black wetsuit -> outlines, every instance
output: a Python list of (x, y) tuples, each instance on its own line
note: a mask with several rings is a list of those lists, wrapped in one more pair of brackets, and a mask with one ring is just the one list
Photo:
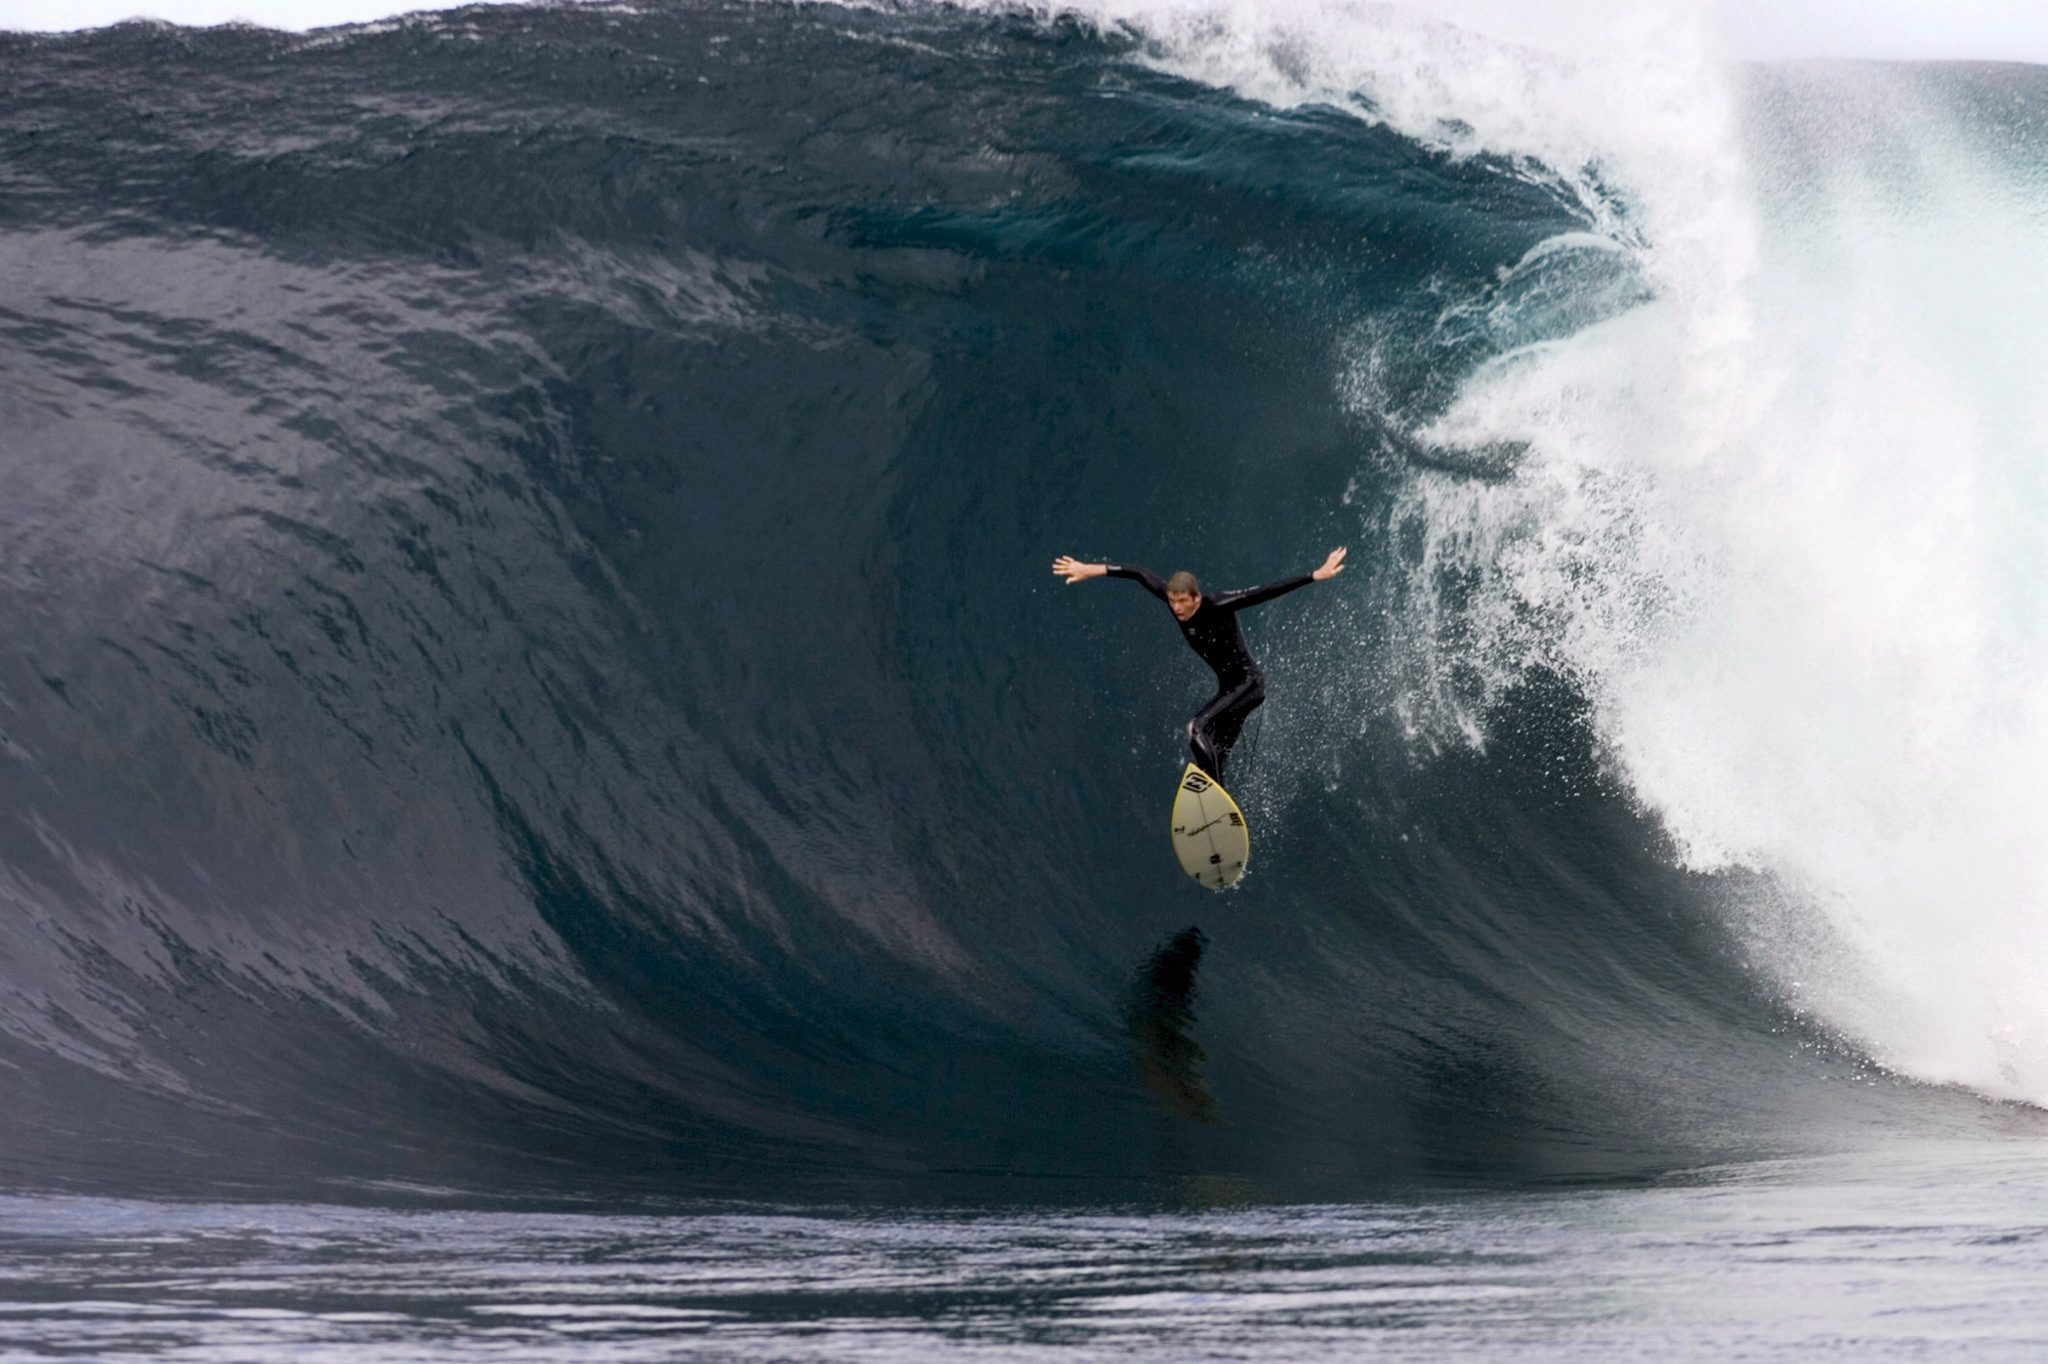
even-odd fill
[[(1273, 599), (1314, 581), (1306, 574), (1261, 587), (1202, 595), (1200, 605), (1187, 620), (1175, 620), (1190, 647), (1217, 674), (1219, 690), (1188, 725), (1188, 743), (1197, 766), (1221, 782), (1224, 766), (1249, 716), (1265, 699), (1262, 672), (1248, 651), (1236, 612)], [(1166, 599), (1166, 582), (1145, 568), (1131, 565), (1109, 564), (1107, 575), (1136, 580), (1161, 601)]]

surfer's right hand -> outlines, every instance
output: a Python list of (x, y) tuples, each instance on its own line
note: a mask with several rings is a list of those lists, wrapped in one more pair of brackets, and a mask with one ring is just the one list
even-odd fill
[(1107, 565), (1084, 563), (1068, 555), (1061, 555), (1053, 561), (1052, 569), (1055, 574), (1064, 577), (1069, 586), (1086, 578), (1103, 575), (1106, 571)]

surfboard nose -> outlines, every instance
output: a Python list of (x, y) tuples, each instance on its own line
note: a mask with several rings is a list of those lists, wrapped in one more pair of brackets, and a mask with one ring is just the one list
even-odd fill
[(1172, 810), (1171, 827), (1175, 855), (1183, 870), (1193, 879), (1210, 889), (1223, 889), (1241, 880), (1249, 860), (1249, 829), (1241, 810), (1223, 785), (1193, 763), (1187, 763), (1181, 776)]

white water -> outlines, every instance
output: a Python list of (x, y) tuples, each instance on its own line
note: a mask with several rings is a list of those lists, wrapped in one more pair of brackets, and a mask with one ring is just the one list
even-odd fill
[[(2039, 268), (2045, 200), (1996, 159), (1985, 130), (1966, 127), (1926, 74), (1811, 70), (1787, 79), (1793, 97), (1758, 108), (1751, 123), (1752, 197), (1763, 249), (1747, 288), (1755, 331), (1728, 359), (1751, 402), (1729, 411), (1681, 402), (1661, 415), (1712, 439), (1711, 458), (1700, 468), (1668, 469), (1669, 454), (1598, 413), (1536, 419), (1561, 466), (1633, 458), (1650, 478), (1619, 511), (1644, 525), (1643, 546), (1623, 568), (1674, 587), (1683, 606), (1637, 640), (1599, 620), (1568, 652), (1600, 696), (1602, 728), (1628, 778), (1700, 868), (1744, 864), (1771, 872), (1818, 919), (1766, 914), (1754, 921), (1760, 955), (1799, 1000), (1904, 1072), (2038, 1102), (2048, 1100), (2048, 940), (2040, 921), (2048, 900), (2047, 815), (2037, 793), (2048, 750), (2048, 614), (2037, 594), (2045, 563), (2036, 519), (2048, 510), (2048, 404), (2035, 372), (2048, 347), (2048, 291)], [(1607, 355), (1605, 392), (1627, 406), (1643, 364), (1641, 351)], [(1452, 420), (1521, 422), (1479, 383)]]

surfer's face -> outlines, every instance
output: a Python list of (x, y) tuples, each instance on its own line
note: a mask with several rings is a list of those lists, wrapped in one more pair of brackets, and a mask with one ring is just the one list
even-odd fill
[(1167, 592), (1167, 602), (1177, 619), (1184, 621), (1190, 618), (1200, 606), (1202, 599), (1200, 593)]

